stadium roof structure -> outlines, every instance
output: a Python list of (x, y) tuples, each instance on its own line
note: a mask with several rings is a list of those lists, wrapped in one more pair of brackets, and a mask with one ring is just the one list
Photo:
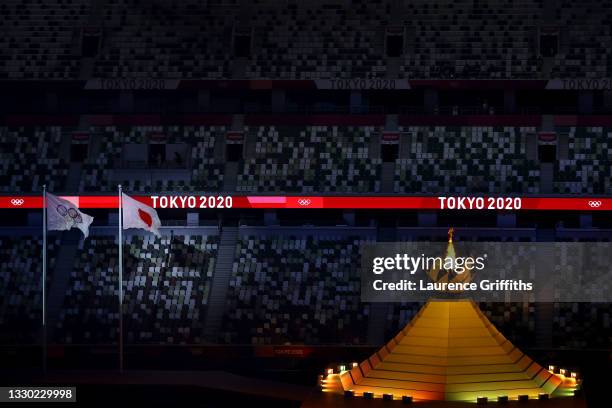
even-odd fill
[(475, 402), (480, 398), (487, 397), (489, 401), (495, 401), (501, 396), (516, 400), (521, 396), (536, 399), (544, 397), (571, 396), (578, 385), (576, 379), (552, 372), (541, 366), (522, 352), (503, 336), (471, 300), (460, 299), (456, 300), (430, 300), (399, 334), (366, 360), (347, 371), (329, 375), (323, 382), (324, 391), (339, 392), (352, 391), (356, 397), (368, 393), (377, 398), (390, 393), (396, 400), (408, 395), (415, 401), (437, 400)]

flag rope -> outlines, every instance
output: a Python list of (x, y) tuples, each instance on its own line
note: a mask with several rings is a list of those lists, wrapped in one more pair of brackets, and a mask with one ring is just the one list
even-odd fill
[(47, 368), (47, 343), (46, 312), (46, 288), (47, 266), (47, 208), (46, 185), (43, 185), (43, 229), (42, 262), (43, 266), (42, 277), (42, 346), (42, 359), (43, 373), (46, 374)]
[(119, 370), (122, 374), (124, 365), (123, 356), (123, 313), (122, 309), (123, 299), (123, 289), (122, 285), (123, 273), (123, 264), (122, 259), (123, 255), (122, 242), (122, 220), (123, 216), (122, 211), (122, 186), (118, 184), (119, 212), (119, 223), (118, 221), (119, 229), (118, 233), (119, 269), (119, 276), (118, 283), (119, 295), (118, 297), (119, 307)]

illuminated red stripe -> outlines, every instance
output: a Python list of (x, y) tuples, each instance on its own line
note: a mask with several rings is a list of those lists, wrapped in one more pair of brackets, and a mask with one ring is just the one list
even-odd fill
[(0, 208), (24, 208), (28, 209), (35, 208), (42, 208), (42, 196), (0, 196)]
[(439, 209), (440, 205), (437, 197), (352, 197), (348, 198), (344, 197), (325, 197), (325, 208), (344, 208), (367, 209)]
[[(284, 208), (287, 202), (287, 197), (281, 196), (250, 196), (244, 197), (246, 200), (246, 203), (243, 199), (233, 203), (235, 208), (272, 208), (269, 206), (279, 206), (273, 208)], [(234, 200), (235, 200), (239, 197), (235, 197)]]
[(118, 194), (111, 196), (80, 196), (80, 208), (118, 208), (119, 204)]
[[(438, 196), (387, 197), (383, 196), (232, 196), (233, 208), (290, 209), (420, 209), (440, 210), (449, 208), (441, 208), (441, 202)], [(612, 211), (612, 198), (590, 197), (522, 197), (520, 210), (555, 210), (578, 211)], [(80, 208), (91, 208), (112, 209), (118, 207), (118, 197), (113, 194), (103, 196), (63, 196), (73, 202), (78, 203)], [(29, 209), (42, 208), (42, 196), (0, 196), (0, 208), (9, 209)], [(138, 195), (133, 198), (153, 207), (153, 200), (150, 196)], [(468, 210), (475, 211), (480, 210), (475, 208), (459, 208), (458, 210)], [(485, 211), (489, 202), (485, 196)], [(178, 208), (187, 208), (181, 206), (178, 200)], [(196, 200), (198, 204), (198, 210), (200, 201)], [(497, 206), (494, 210), (500, 210)]]

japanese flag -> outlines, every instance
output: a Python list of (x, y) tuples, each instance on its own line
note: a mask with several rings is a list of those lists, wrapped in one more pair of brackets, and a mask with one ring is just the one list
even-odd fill
[(123, 193), (122, 194), (123, 229), (136, 228), (143, 229), (153, 233), (159, 237), (161, 236), (159, 229), (161, 225), (158, 215), (155, 209), (136, 200)]
[(84, 239), (88, 237), (90, 223), (91, 224), (94, 218), (80, 211), (77, 206), (67, 200), (51, 194), (46, 194), (47, 216), (47, 229), (50, 230), (60, 230), (58, 231), (68, 230), (72, 228), (78, 228), (84, 233)]

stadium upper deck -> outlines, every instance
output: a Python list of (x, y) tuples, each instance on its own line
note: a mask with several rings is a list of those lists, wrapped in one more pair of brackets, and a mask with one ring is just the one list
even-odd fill
[(610, 26), (612, 11), (604, 2), (590, 1), (557, 3), (534, 0), (512, 0), (499, 3), (464, 0), (434, 2), (423, 0), (404, 1), (323, 1), (240, 1), (236, 0), (152, 2), (129, 0), (96, 1), (68, 0), (58, 2), (6, 0), (0, 6), (4, 29), (0, 41), (0, 79), (166, 78), (219, 79), (421, 78), (535, 79), (540, 78), (604, 78), (609, 76), (612, 60), (608, 45), (612, 40), (612, 32), (600, 28)]
[(5, 147), (0, 154), (0, 192), (16, 194), (40, 191), (43, 184), (55, 192), (111, 192), (120, 182), (128, 191), (146, 192), (196, 191), (238, 193), (272, 193), (449, 194), (612, 194), (612, 132), (608, 126), (557, 126), (551, 131), (541, 131), (535, 126), (399, 126), (393, 131), (385, 131), (383, 126), (353, 125), (245, 125), (240, 131), (228, 125), (195, 125), (151, 126), (110, 125), (82, 128), (67, 126), (0, 126), (0, 140)]

